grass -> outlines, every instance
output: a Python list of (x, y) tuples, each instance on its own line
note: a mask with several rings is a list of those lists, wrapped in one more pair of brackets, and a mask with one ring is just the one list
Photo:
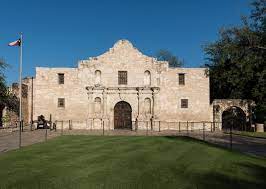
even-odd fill
[(242, 131), (235, 133), (243, 136), (255, 137), (260, 138), (265, 138), (266, 140), (266, 132), (251, 132)]
[(120, 188), (153, 188), (178, 188), (182, 189), (219, 188), (233, 189), (238, 188), (266, 188), (266, 159), (246, 155), (236, 152), (234, 152), (192, 139), (183, 137), (155, 137), (87, 136), (62, 136), (45, 143), (37, 144), (20, 149), (8, 152), (0, 155), (0, 188), (17, 189), (34, 189), (45, 188), (49, 189), (60, 188), (68, 189), (77, 188), (82, 188), (86, 189), (95, 188), (111, 188), (115, 189)]

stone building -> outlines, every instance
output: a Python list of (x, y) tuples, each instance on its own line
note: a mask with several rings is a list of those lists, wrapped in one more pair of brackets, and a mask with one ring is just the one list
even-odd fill
[(95, 129), (118, 129), (122, 128), (137, 129), (143, 129), (147, 128), (158, 129), (158, 123), (162, 129), (166, 127), (165, 122), (209, 122), (213, 121), (213, 109), (210, 103), (209, 86), (209, 78), (205, 76), (205, 68), (170, 68), (167, 61), (159, 61), (155, 58), (144, 55), (127, 40), (120, 40), (105, 53), (99, 56), (79, 61), (77, 68), (51, 68), (37, 67), (33, 90), (33, 116), (35, 120), (38, 116), (42, 114), (48, 119), (51, 113), (53, 120), (68, 122), (70, 119), (74, 128)]
[[(24, 125), (28, 125), (31, 123), (32, 107), (32, 92), (33, 92), (32, 88), (32, 84), (33, 78), (27, 77), (22, 80), (22, 118), (24, 122)], [(19, 118), (18, 113), (16, 113), (12, 111), (7, 110), (6, 106), (3, 111), (3, 116), (4, 120), (3, 121), (3, 126), (6, 127), (12, 126), (19, 125)], [(16, 96), (19, 98), (19, 84), (17, 83), (13, 83), (9, 88), (10, 93), (14, 94)]]

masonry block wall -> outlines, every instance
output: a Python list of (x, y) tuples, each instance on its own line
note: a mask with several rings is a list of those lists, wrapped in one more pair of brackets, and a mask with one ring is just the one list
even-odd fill
[[(169, 68), (168, 62), (155, 60), (157, 59), (144, 55), (138, 50), (127, 40), (120, 40), (110, 49), (105, 53), (99, 56), (80, 61), (77, 68), (49, 68), (37, 67), (34, 83), (34, 120), (39, 115), (43, 115), (48, 119), (51, 113), (53, 120), (64, 121), (73, 120), (73, 128), (101, 129), (103, 126), (107, 129), (115, 129), (115, 107), (117, 103), (122, 101), (129, 104), (132, 112), (130, 118), (132, 122), (132, 129), (142, 129), (146, 127), (146, 121), (192, 121), (196, 122), (207, 121), (212, 121), (212, 109), (209, 99), (209, 79), (205, 74), (205, 69), (201, 68)], [(125, 78), (119, 78), (119, 71), (126, 75), (126, 83), (123, 83)], [(59, 84), (59, 74), (63, 74), (64, 80), (63, 84)], [(180, 84), (179, 78), (179, 74), (184, 75), (184, 84)]]

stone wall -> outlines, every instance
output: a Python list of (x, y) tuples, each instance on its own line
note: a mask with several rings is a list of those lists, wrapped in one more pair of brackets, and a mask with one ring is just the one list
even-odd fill
[[(39, 115), (43, 114), (48, 119), (51, 113), (53, 120), (64, 121), (72, 120), (79, 123), (77, 128), (89, 128), (98, 129), (102, 127), (103, 121), (106, 129), (114, 129), (114, 108), (115, 104), (121, 101), (125, 101), (129, 103), (132, 109), (132, 115), (133, 129), (137, 126), (139, 130), (143, 127), (134, 123), (150, 120), (175, 121), (212, 121), (212, 108), (209, 102), (209, 78), (205, 76), (205, 69), (201, 68), (169, 68), (168, 62), (162, 61), (157, 61), (155, 58), (144, 55), (139, 51), (127, 40), (120, 40), (108, 51), (100, 56), (80, 61), (77, 68), (36, 68), (36, 78), (34, 81), (34, 120)], [(118, 85), (118, 71), (127, 71), (128, 76), (127, 81), (127, 85)], [(101, 112), (95, 112), (95, 100), (98, 96), (101, 100)], [(179, 85), (178, 80), (178, 73), (185, 73), (185, 85)], [(182, 98), (188, 99), (188, 109), (181, 108), (180, 102)], [(149, 98), (151, 103), (151, 110), (148, 114), (145, 105), (145, 99)], [(65, 98), (65, 108), (59, 108), (58, 106), (58, 98)], [(64, 73), (64, 84), (58, 84), (58, 73)], [(149, 71), (150, 75), (146, 75)]]
[[(227, 110), (232, 107), (237, 107), (239, 108), (245, 113), (247, 122), (251, 123), (252, 109), (255, 105), (255, 102), (251, 100), (241, 99), (215, 99), (212, 104), (213, 108), (213, 118), (214, 122), (222, 122), (222, 118), (223, 112)], [(219, 128), (222, 129), (222, 125), (221, 124)]]
[[(31, 113), (32, 109), (31, 106), (32, 88), (32, 84), (31, 86), (32, 79), (28, 77), (22, 80), (22, 120), (24, 121), (24, 125), (29, 125), (31, 121)], [(4, 124), (5, 127), (9, 126), (13, 126), (16, 125), (19, 120), (19, 117), (15, 112), (9, 111), (6, 109), (5, 109), (3, 114), (5, 118), (5, 119), (9, 120)], [(17, 83), (13, 83), (10, 88), (10, 92), (14, 94), (15, 94), (16, 97), (19, 98), (19, 84)]]

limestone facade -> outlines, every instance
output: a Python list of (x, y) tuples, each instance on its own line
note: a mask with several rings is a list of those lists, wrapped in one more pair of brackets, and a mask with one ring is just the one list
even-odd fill
[[(213, 108), (210, 104), (209, 85), (209, 79), (205, 74), (205, 68), (170, 68), (167, 61), (159, 61), (155, 58), (144, 55), (127, 40), (119, 40), (115, 45), (102, 55), (79, 61), (78, 67), (74, 68), (52, 68), (36, 67), (36, 76), (33, 81), (33, 118), (36, 120), (38, 116), (42, 114), (48, 119), (51, 113), (53, 121), (65, 121), (72, 120), (74, 128), (101, 129), (99, 128), (111, 129), (115, 129), (115, 107), (118, 102), (125, 102), (129, 104), (132, 112), (130, 118), (132, 122), (132, 129), (143, 129), (145, 126), (141, 123), (148, 123), (148, 127), (155, 127), (158, 121), (171, 121), (176, 122), (180, 121), (209, 122), (213, 121)], [(126, 84), (119, 84), (119, 71), (126, 71)], [(179, 84), (179, 74), (184, 74), (184, 78), (185, 84)], [(59, 74), (63, 75), (63, 84), (59, 84)], [(181, 108), (181, 99), (185, 99), (183, 106), (188, 106)], [(59, 98), (64, 100), (59, 108)]]

